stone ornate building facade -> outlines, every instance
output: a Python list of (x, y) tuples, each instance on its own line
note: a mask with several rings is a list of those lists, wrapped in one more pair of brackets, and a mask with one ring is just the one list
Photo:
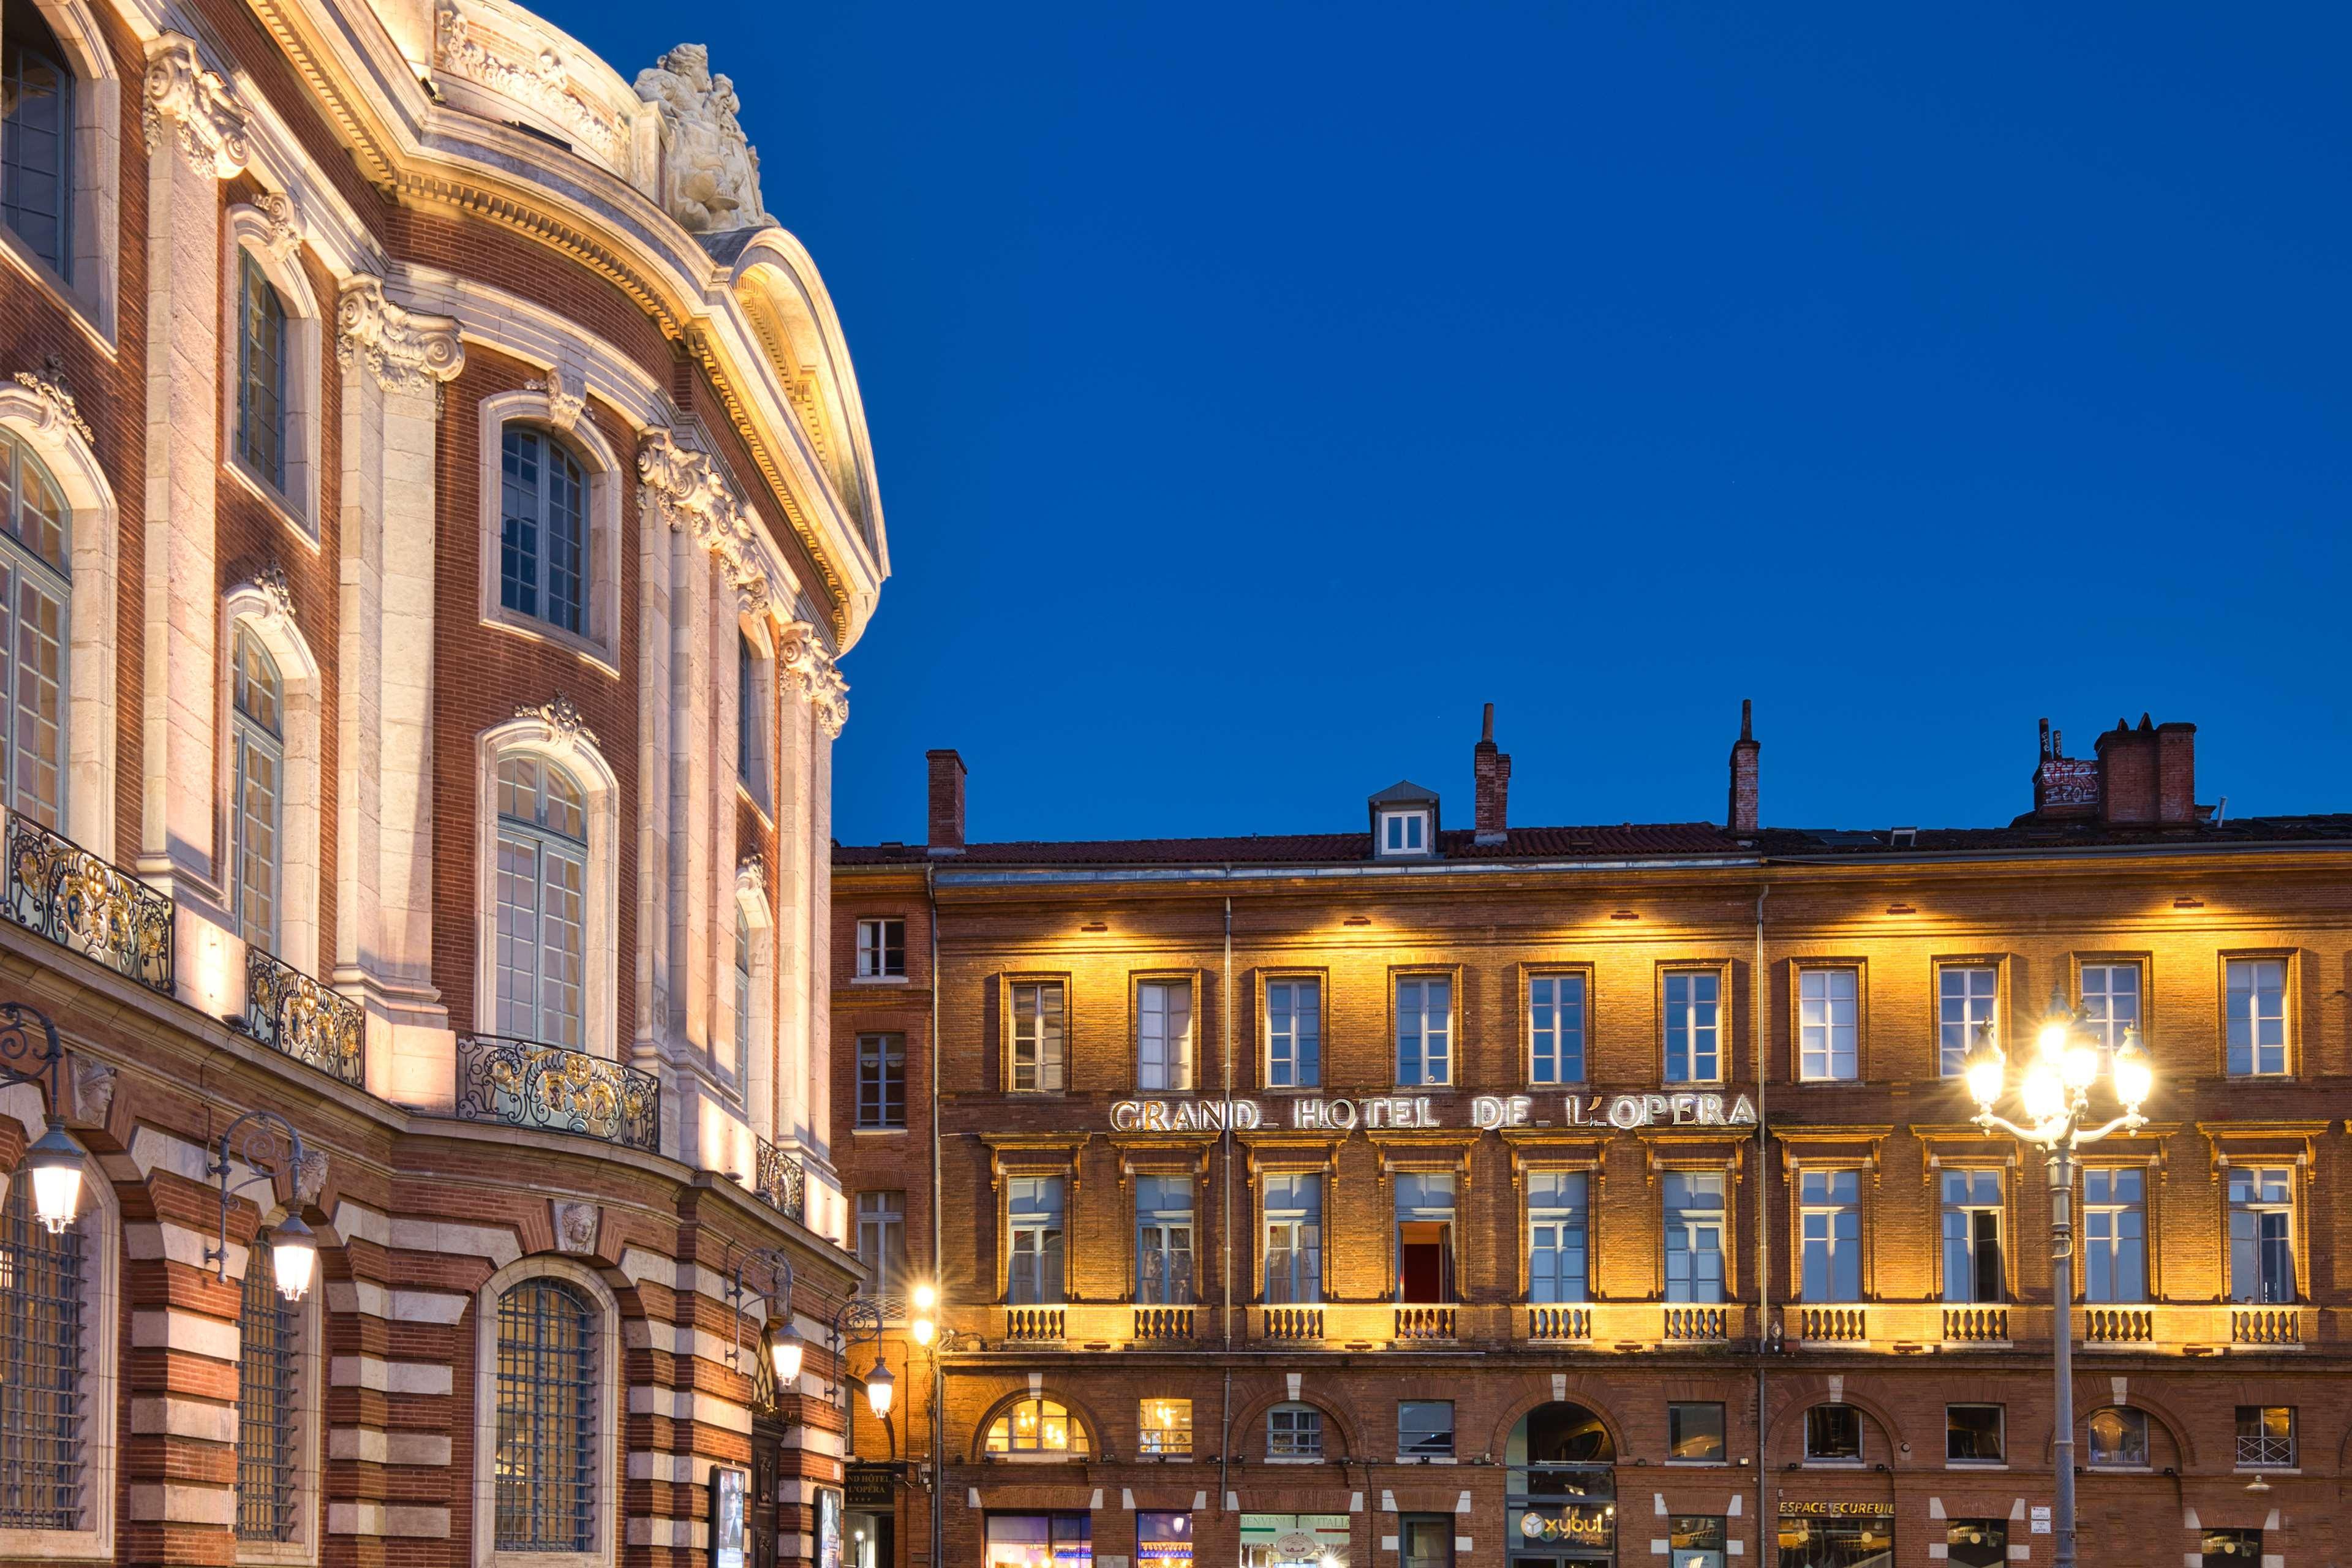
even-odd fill
[(941, 1562), (1003, 1568), (1557, 1568), (1595, 1563), (1811, 1568), (2049, 1561), (2053, 1451), (2051, 1203), (2039, 1154), (1976, 1126), (1958, 1068), (1979, 1027), (2026, 1055), (2054, 994), (2101, 1051), (2137, 1028), (2158, 1065), (2147, 1125), (2088, 1148), (2076, 1188), (2074, 1394), (2084, 1563), (2326, 1565), (2345, 1557), (2346, 1189), (2352, 1018), (2344, 990), (2352, 816), (2226, 819), (2194, 800), (2193, 727), (2141, 722), (2076, 760), (2045, 732), (2030, 811), (2003, 829), (1798, 831), (1759, 826), (1760, 745), (1745, 728), (1732, 752), (1727, 823), (1525, 828), (1508, 821), (1509, 758), (1479, 742), (1473, 824), (1449, 826), (1437, 794), (1403, 784), (1374, 795), (1351, 832), (1201, 840), (967, 843), (961, 760), (935, 752), (928, 842), (835, 850), (835, 1142), (870, 1268), (938, 1282), (937, 1355), (909, 1342), (885, 1352), (944, 1397), (898, 1435), (935, 1491), (873, 1495), (896, 1548), (864, 1567)]
[[(10, 0), (0, 45), (0, 775), (8, 879), (0, 904), (0, 1001), (37, 1008), (0, 1035), (6, 1169), (52, 1124), (80, 1152), (79, 1205), (54, 1231), (31, 1179), (8, 1183), (0, 1243), (0, 1556), (120, 1563), (658, 1564), (741, 1550), (756, 1567), (825, 1557), (844, 1452), (826, 1325), (859, 1283), (830, 1131), (830, 751), (847, 714), (837, 659), (862, 635), (890, 567), (862, 405), (840, 324), (811, 258), (766, 212), (732, 84), (688, 45), (630, 81), (542, 18), (502, 0)], [(317, 1235), (319, 1283), (296, 1300), (272, 1291), (258, 1234), (299, 1219)], [(756, 1332), (788, 1305), (813, 1349), (789, 1386), (760, 1372)], [(247, 1112), (280, 1117), (289, 1141), (218, 1142)]]

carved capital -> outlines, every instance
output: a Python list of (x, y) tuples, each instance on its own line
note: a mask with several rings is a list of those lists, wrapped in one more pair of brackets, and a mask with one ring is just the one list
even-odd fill
[(675, 531), (687, 531), (719, 559), (745, 614), (761, 613), (769, 602), (769, 582), (758, 552), (755, 519), (707, 454), (678, 447), (667, 430), (648, 430), (640, 447), (638, 462), (644, 501)]
[(246, 167), (252, 153), (247, 115), (221, 75), (204, 67), (194, 41), (182, 34), (165, 32), (150, 46), (142, 116), (151, 153), (161, 149), (165, 134), (173, 136), (183, 157), (198, 175), (217, 179), (231, 177)]
[(456, 377), (463, 368), (464, 354), (457, 322), (449, 318), (412, 313), (387, 300), (381, 280), (362, 275), (344, 284), (338, 305), (338, 359), (346, 368), (363, 363), (387, 391), (422, 393)]
[(784, 625), (778, 641), (777, 668), (789, 687), (804, 697), (830, 737), (837, 739), (848, 718), (847, 684), (810, 624), (797, 620)]
[(16, 384), (33, 395), (42, 409), (37, 428), (45, 434), (60, 429), (70, 429), (86, 446), (94, 442), (93, 431), (79, 414), (76, 400), (65, 383), (62, 360), (54, 354), (46, 359), (41, 373), (19, 372), (13, 376)]

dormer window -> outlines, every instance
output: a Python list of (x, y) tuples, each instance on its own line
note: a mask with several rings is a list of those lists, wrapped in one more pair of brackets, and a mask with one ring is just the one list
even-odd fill
[(1428, 844), (1428, 812), (1420, 810), (1407, 811), (1387, 811), (1381, 814), (1381, 853), (1388, 855), (1427, 853)]

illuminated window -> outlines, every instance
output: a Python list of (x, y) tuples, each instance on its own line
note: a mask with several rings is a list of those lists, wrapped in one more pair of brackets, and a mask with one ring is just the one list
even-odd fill
[(2084, 1272), (2086, 1300), (2093, 1303), (2137, 1302), (2147, 1300), (2146, 1171), (2141, 1167), (2088, 1168), (2084, 1174)]
[(1139, 1452), (1146, 1457), (1189, 1458), (1192, 1450), (1192, 1412), (1190, 1399), (1145, 1398), (1139, 1404)]
[(1400, 976), (1395, 983), (1395, 1047), (1396, 1083), (1402, 1088), (1451, 1083), (1451, 984), (1448, 976)]
[(2296, 1461), (2295, 1433), (2295, 1409), (2288, 1406), (2237, 1406), (2235, 1462), (2242, 1467), (2293, 1467)]
[(1156, 1568), (1191, 1568), (1193, 1559), (1192, 1523), (1190, 1513), (1144, 1510), (1136, 1514), (1138, 1566), (1149, 1564)]
[(1012, 986), (1012, 1088), (1017, 1091), (1059, 1092), (1065, 1086), (1065, 1003), (1063, 984), (1057, 981), (1017, 984)]
[(1398, 1402), (1398, 1452), (1401, 1459), (1450, 1457), (1454, 1454), (1454, 1406), (1452, 1401), (1406, 1401)]
[(281, 808), (284, 793), (283, 686), (278, 667), (249, 626), (240, 620), (235, 627), (232, 654), (232, 736), (235, 796), (232, 805), (232, 903), (244, 941), (267, 952), (278, 952), (281, 844)]
[(1862, 1458), (1862, 1427), (1858, 1409), (1840, 1403), (1812, 1405), (1806, 1413), (1805, 1436), (1805, 1458), (1809, 1463), (1859, 1464)]
[(0, 766), (6, 806), (52, 829), (61, 826), (68, 595), (68, 512), (61, 492), (31, 450), (13, 437), (0, 431)]
[(2000, 1173), (1996, 1170), (1948, 1170), (1941, 1174), (1944, 1301), (1954, 1303), (1994, 1303), (2006, 1300), (2002, 1259), (2002, 1205)]
[(1270, 1088), (1311, 1088), (1320, 1085), (1320, 986), (1317, 979), (1270, 980), (1266, 984), (1267, 1083)]
[(1092, 1558), (1090, 1536), (1091, 1516), (1084, 1511), (1030, 1515), (993, 1514), (987, 1515), (985, 1568), (1090, 1568)]
[(2112, 1405), (2094, 1412), (2086, 1424), (2088, 1441), (2088, 1464), (2128, 1468), (2149, 1465), (2148, 1420), (2144, 1411)]
[(1322, 1177), (1312, 1173), (1270, 1173), (1264, 1178), (1263, 1195), (1265, 1235), (1265, 1301), (1269, 1304), (1319, 1303), (1322, 1274)]
[(1142, 982), (1137, 985), (1138, 1033), (1137, 1083), (1142, 1089), (1185, 1091), (1192, 1088), (1192, 988), (1189, 981), (1163, 982)]
[(2109, 1051), (2120, 1046), (2126, 1031), (2139, 1025), (2140, 970), (2137, 963), (2085, 964), (2081, 971), (2081, 1000), (2084, 1027)]
[(2279, 959), (2231, 960), (2227, 963), (2227, 1071), (2233, 1076), (2284, 1075), (2287, 1070), (2285, 962)]
[(1993, 1024), (1998, 991), (1998, 971), (1990, 965), (1944, 966), (1938, 971), (1939, 1067), (1943, 1077), (1958, 1076), (1980, 1027)]
[(1664, 980), (1665, 1013), (1665, 1079), (1670, 1082), (1717, 1082), (1722, 1078), (1719, 1047), (1720, 974), (1713, 971), (1668, 972)]
[(1021, 1399), (996, 1418), (989, 1428), (985, 1450), (992, 1455), (1085, 1456), (1090, 1451), (1085, 1427), (1061, 1405), (1040, 1394)]
[(585, 925), (586, 821), (584, 795), (569, 773), (551, 763), (521, 756), (502, 762), (497, 768), (497, 1015), (499, 1034), (578, 1049), (583, 1042)]
[(1287, 1403), (1275, 1406), (1268, 1415), (1267, 1458), (1278, 1460), (1321, 1459), (1324, 1456), (1324, 1423), (1322, 1411), (1313, 1405), (1298, 1403)]
[(81, 1407), (88, 1394), (84, 1348), (86, 1236), (78, 1225), (54, 1234), (36, 1219), (31, 1183), (18, 1173), (0, 1210), (0, 1442), (10, 1460), (0, 1471), (0, 1522), (34, 1530), (77, 1531), (84, 1528), (85, 1484), (104, 1479), (91, 1476)]
[(1807, 1080), (1850, 1080), (1858, 1077), (1858, 972), (1852, 968), (1801, 969), (1799, 974), (1800, 1000), (1801, 1076)]
[(2292, 1303), (2298, 1298), (2293, 1229), (2293, 1168), (2284, 1166), (2232, 1166), (2228, 1171), (2231, 1299), (2240, 1302), (2278, 1304)]
[(1536, 1303), (1574, 1303), (1588, 1300), (1588, 1177), (1582, 1173), (1533, 1170), (1527, 1173), (1526, 1185), (1528, 1222), (1528, 1301)]
[(1724, 1177), (1717, 1173), (1665, 1172), (1663, 1184), (1666, 1298), (1671, 1302), (1721, 1303), (1727, 1299), (1723, 1242), (1726, 1220)]
[(1808, 1302), (1851, 1302), (1860, 1300), (1861, 1220), (1859, 1171), (1850, 1170), (1804, 1170), (1800, 1176), (1800, 1217), (1801, 1235), (1801, 1300)]
[(901, 978), (905, 976), (905, 921), (900, 919), (876, 918), (858, 921), (856, 977), (859, 979)]
[(2202, 1568), (2251, 1568), (2263, 1560), (2263, 1531), (2259, 1529), (2204, 1529), (2200, 1534), (2200, 1553), (2199, 1561)]
[(1013, 1305), (1052, 1305), (1064, 1301), (1064, 1180), (1060, 1176), (1008, 1179), (1006, 1185), (1008, 1233), (1006, 1301)]
[(1668, 1406), (1669, 1462), (1719, 1463), (1727, 1459), (1726, 1405), (1713, 1402), (1670, 1403)]
[(1189, 1177), (1144, 1176), (1135, 1178), (1136, 1249), (1136, 1302), (1153, 1305), (1182, 1305), (1193, 1303), (1193, 1190)]
[(584, 1552), (594, 1547), (597, 1495), (598, 1309), (580, 1290), (556, 1279), (529, 1279), (506, 1290), (498, 1302), (496, 1360), (495, 1544), (499, 1551)]
[(2004, 1458), (2004, 1406), (1994, 1404), (1958, 1404), (1948, 1405), (1948, 1461), (1958, 1463), (1999, 1463)]
[(1585, 980), (1582, 974), (1537, 975), (1528, 980), (1529, 1048), (1528, 1081), (1533, 1085), (1580, 1083), (1584, 1080)]

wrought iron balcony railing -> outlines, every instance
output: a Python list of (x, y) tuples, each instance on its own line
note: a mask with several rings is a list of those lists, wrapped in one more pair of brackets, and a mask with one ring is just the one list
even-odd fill
[(6, 814), (7, 882), (5, 902), (0, 910), (7, 920), (169, 996), (174, 989), (173, 900), (136, 877), (12, 810)]
[(492, 1036), (471, 1036), (457, 1040), (455, 1114), (458, 1119), (574, 1134), (653, 1153), (660, 1152), (660, 1088), (655, 1076), (622, 1064), (549, 1044)]
[(754, 1189), (758, 1195), (772, 1206), (795, 1220), (805, 1220), (806, 1187), (806, 1170), (799, 1159), (761, 1137), (757, 1143)]
[(363, 1053), (364, 1015), (361, 1005), (257, 947), (247, 948), (247, 1006), (238, 1026), (259, 1042), (356, 1088), (365, 1088)]

